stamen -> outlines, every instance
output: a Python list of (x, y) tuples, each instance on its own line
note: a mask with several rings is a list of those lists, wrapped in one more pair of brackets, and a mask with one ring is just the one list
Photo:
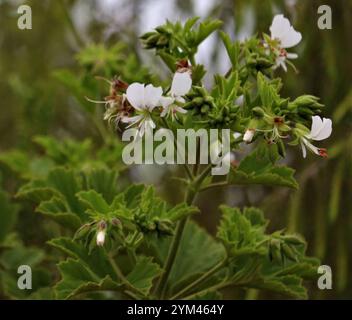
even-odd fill
[(327, 149), (323, 148), (319, 148), (318, 151), (320, 156), (326, 158), (328, 157)]

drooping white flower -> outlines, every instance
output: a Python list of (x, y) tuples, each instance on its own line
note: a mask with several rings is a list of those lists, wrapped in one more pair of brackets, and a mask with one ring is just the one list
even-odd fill
[(254, 129), (247, 129), (243, 137), (243, 141), (247, 143), (250, 143), (252, 140), (254, 136), (256, 130)]
[(177, 112), (185, 114), (187, 111), (177, 104), (185, 102), (183, 96), (188, 93), (191, 88), (192, 84), (192, 79), (189, 71), (185, 72), (176, 72), (174, 75), (169, 95), (161, 98), (160, 102), (163, 108), (161, 115), (163, 117), (171, 115), (172, 119), (177, 118)]
[(126, 95), (127, 99), (132, 106), (136, 111), (136, 115), (132, 117), (125, 117), (120, 120), (125, 123), (130, 123), (129, 127), (138, 124), (139, 132), (139, 136), (142, 137), (147, 130), (151, 130), (155, 128), (155, 124), (152, 119), (151, 114), (154, 108), (160, 105), (160, 100), (162, 96), (162, 87), (155, 87), (150, 84), (145, 86), (144, 84), (140, 83), (133, 83), (129, 85), (126, 91)]
[(331, 119), (324, 118), (322, 119), (318, 116), (313, 116), (312, 121), (311, 132), (302, 137), (300, 142), (302, 149), (304, 159), (307, 153), (307, 148), (315, 154), (323, 157), (327, 157), (327, 153), (326, 149), (322, 148), (315, 147), (310, 141), (311, 140), (320, 141), (326, 139), (331, 135), (332, 131), (332, 123)]
[(271, 37), (272, 40), (277, 42), (277, 46), (274, 51), (277, 56), (276, 61), (274, 68), (281, 67), (287, 72), (286, 59), (294, 59), (298, 58), (298, 55), (294, 53), (288, 53), (285, 49), (296, 46), (302, 39), (301, 33), (296, 31), (290, 23), (290, 21), (281, 14), (275, 16), (270, 27)]
[(97, 233), (96, 242), (97, 246), (103, 246), (105, 242), (105, 240), (106, 230), (101, 230)]

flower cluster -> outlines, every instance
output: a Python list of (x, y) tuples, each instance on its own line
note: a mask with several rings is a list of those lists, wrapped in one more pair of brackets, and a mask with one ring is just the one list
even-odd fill
[[(222, 37), (229, 53), (235, 54), (232, 59), (234, 66), (225, 76), (215, 75), (215, 86), (210, 92), (203, 86), (194, 73), (200, 70), (198, 65), (194, 64), (190, 65), (187, 58), (175, 61), (176, 69), (169, 89), (165, 90), (160, 86), (136, 82), (128, 84), (117, 78), (112, 81), (108, 81), (110, 85), (110, 94), (105, 100), (97, 102), (106, 104), (105, 120), (114, 121), (118, 126), (121, 121), (128, 128), (132, 127), (137, 128), (137, 136), (141, 138), (148, 131), (152, 131), (160, 124), (165, 126), (165, 121), (176, 121), (181, 127), (185, 125), (185, 118), (192, 121), (196, 127), (200, 124), (206, 129), (217, 128), (229, 128), (235, 132), (233, 136), (236, 145), (241, 141), (250, 144), (260, 137), (270, 144), (277, 144), (281, 149), (285, 141), (289, 141), (289, 145), (301, 145), (305, 158), (307, 149), (320, 156), (327, 157), (326, 149), (314, 147), (312, 140), (319, 141), (328, 138), (332, 131), (332, 123), (330, 119), (322, 119), (317, 115), (323, 107), (314, 96), (304, 95), (293, 101), (281, 98), (278, 93), (281, 88), (281, 82), (271, 78), (269, 70), (273, 71), (280, 67), (287, 71), (287, 63), (292, 64), (287, 59), (295, 59), (299, 56), (294, 53), (288, 53), (286, 49), (296, 46), (302, 39), (302, 35), (294, 29), (289, 20), (282, 15), (276, 15), (273, 19), (270, 29), (270, 36), (264, 34), (264, 40), (260, 41), (253, 37), (240, 45), (232, 45), (226, 37)], [(257, 78), (257, 93), (251, 89), (252, 85), (245, 85), (253, 76)], [(244, 55), (249, 54), (245, 61), (245, 65), (238, 67), (240, 63), (239, 52), (242, 48)], [(253, 93), (259, 95), (260, 100), (247, 98)], [(158, 50), (164, 50), (164, 47), (154, 46)], [(307, 128), (311, 123), (311, 131)], [(154, 48), (150, 43), (149, 48)]]

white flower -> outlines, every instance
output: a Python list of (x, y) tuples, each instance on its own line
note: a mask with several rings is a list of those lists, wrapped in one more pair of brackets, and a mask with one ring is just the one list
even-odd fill
[(168, 116), (166, 115), (171, 115), (172, 119), (177, 118), (176, 112), (184, 113), (188, 112), (177, 104), (186, 102), (182, 96), (188, 93), (191, 88), (192, 84), (192, 79), (190, 74), (187, 70), (186, 72), (176, 72), (173, 78), (169, 96), (161, 97), (160, 102), (163, 108), (161, 115), (163, 117)]
[(309, 140), (320, 141), (326, 139), (331, 135), (332, 131), (332, 123), (331, 119), (324, 118), (322, 119), (318, 116), (312, 116), (312, 124), (310, 133), (301, 138), (301, 142), (300, 140), (304, 159), (306, 156), (307, 152), (306, 150), (307, 148), (316, 154), (323, 157), (327, 157), (327, 153), (326, 149), (322, 148), (318, 148), (313, 145)]
[(252, 140), (254, 136), (256, 130), (254, 129), (247, 129), (243, 137), (243, 141), (247, 143), (250, 143)]
[(233, 135), (234, 139), (237, 140), (240, 136), (241, 138), (242, 134), (238, 132), (234, 132)]
[(105, 242), (105, 240), (106, 230), (104, 229), (105, 230), (101, 230), (97, 233), (96, 242), (97, 246), (103, 246)]
[(151, 114), (154, 108), (160, 104), (160, 100), (162, 96), (162, 87), (155, 87), (150, 84), (145, 86), (144, 84), (138, 83), (133, 83), (129, 85), (126, 91), (126, 95), (127, 99), (132, 106), (136, 111), (137, 115), (132, 117), (125, 117), (120, 120), (125, 123), (130, 123), (129, 127), (138, 124), (139, 132), (139, 136), (142, 137), (146, 130), (151, 130), (155, 128), (155, 124), (151, 117)]
[(298, 55), (293, 53), (288, 53), (285, 49), (296, 46), (302, 39), (301, 33), (296, 31), (290, 23), (290, 21), (281, 14), (275, 16), (272, 22), (270, 29), (271, 35), (271, 39), (278, 42), (277, 47), (275, 51), (276, 55), (277, 55), (275, 68), (279, 67), (281, 66), (287, 72), (286, 59), (294, 59), (298, 58)]

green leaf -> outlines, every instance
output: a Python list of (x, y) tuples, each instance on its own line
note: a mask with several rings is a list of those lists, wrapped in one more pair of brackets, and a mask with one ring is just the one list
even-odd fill
[(239, 42), (233, 42), (228, 34), (222, 31), (220, 31), (220, 36), (223, 42), (226, 49), (228, 55), (230, 59), (233, 69), (237, 70), (239, 62), (240, 45)]
[(17, 215), (19, 210), (19, 206), (11, 203), (8, 198), (8, 195), (4, 192), (0, 190), (0, 239), (0, 243), (5, 240), (6, 237), (12, 230), (17, 220)]
[(280, 293), (280, 294), (288, 296), (299, 299), (307, 299), (307, 291), (302, 284), (302, 279), (297, 276), (293, 275), (286, 275), (288, 276), (276, 277), (266, 277), (262, 279), (263, 280), (252, 284), (253, 287), (267, 290)]
[(84, 222), (86, 215), (77, 198), (76, 195), (82, 188), (81, 181), (78, 179), (73, 170), (70, 170), (62, 168), (56, 168), (49, 173), (48, 180), (48, 184), (53, 188), (59, 191), (65, 198), (69, 206), (71, 211), (78, 215)]
[(201, 22), (197, 31), (196, 42), (197, 46), (198, 45), (206, 39), (209, 35), (222, 26), (223, 22), (219, 20), (206, 20), (208, 21)]
[(268, 222), (264, 218), (263, 214), (259, 209), (251, 208), (245, 208), (243, 213), (237, 208), (232, 208), (225, 206), (221, 206), (222, 217), (218, 231), (217, 237), (222, 240), (225, 245), (228, 249), (230, 254), (235, 256), (245, 254), (265, 254), (267, 250), (257, 244), (265, 239), (265, 230)]
[(59, 263), (58, 267), (60, 271), (62, 277), (61, 281), (56, 284), (55, 288), (56, 294), (58, 299), (69, 299), (74, 297), (79, 294), (92, 292), (97, 291), (116, 291), (121, 289), (121, 287), (118, 283), (113, 281), (108, 275), (101, 279), (95, 275), (87, 268), (83, 264), (76, 260), (71, 259), (67, 259), (66, 261)]
[(149, 257), (139, 256), (136, 264), (133, 270), (126, 277), (130, 284), (146, 295), (148, 295), (151, 289), (153, 284), (153, 280), (157, 277), (162, 273), (162, 269), (160, 267), (157, 263), (152, 262), (153, 259)]
[(232, 168), (228, 177), (229, 184), (248, 185), (254, 184), (274, 186), (280, 186), (289, 187), (294, 189), (298, 189), (298, 185), (294, 177), (294, 170), (284, 166), (274, 166), (268, 156), (261, 154), (259, 150), (256, 150), (242, 160), (238, 168)]
[(96, 192), (101, 194), (107, 203), (111, 203), (118, 192), (117, 184), (118, 172), (114, 170), (103, 168), (93, 169), (89, 171), (84, 174), (86, 186), (87, 190), (91, 189), (96, 191)]
[(108, 274), (113, 280), (117, 281), (116, 276), (106, 255), (105, 251), (100, 248), (96, 248), (90, 252), (89, 249), (82, 244), (74, 241), (68, 238), (55, 238), (48, 242), (52, 246), (58, 249), (66, 254), (70, 257), (74, 259), (79, 259), (81, 263), (85, 265), (86, 268), (96, 275), (96, 277), (103, 279)]
[(71, 212), (66, 203), (62, 198), (54, 197), (49, 200), (41, 202), (39, 206), (36, 209), (36, 211), (50, 218), (63, 226), (68, 228), (72, 230), (77, 230), (80, 226), (82, 222), (79, 217), (75, 214)]
[[(170, 274), (168, 284), (168, 291), (175, 293), (179, 288), (179, 284), (183, 285), (193, 280), (198, 276), (207, 271), (223, 260), (226, 254), (223, 245), (217, 242), (203, 229), (193, 222), (189, 221), (186, 226), (180, 244), (173, 268)], [(171, 238), (152, 238), (148, 239), (150, 245), (156, 253), (157, 257), (161, 264), (164, 264), (171, 241)]]
[(87, 191), (82, 191), (78, 193), (77, 194), (78, 199), (91, 211), (89, 212), (96, 212), (102, 214), (108, 214), (110, 211), (110, 207), (105, 200), (102, 195), (98, 193), (94, 190), (91, 190)]

